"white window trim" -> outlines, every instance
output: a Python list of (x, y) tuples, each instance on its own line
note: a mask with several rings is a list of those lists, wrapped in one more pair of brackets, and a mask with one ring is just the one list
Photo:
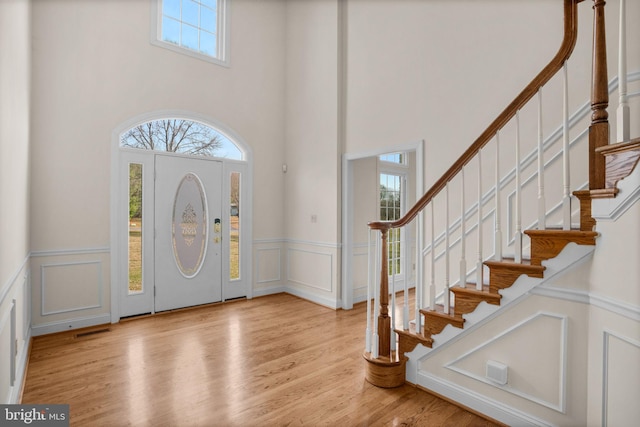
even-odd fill
[[(401, 177), (401, 196), (400, 198), (401, 216), (405, 214), (407, 210), (407, 194), (408, 164), (404, 164), (382, 161), (378, 156), (377, 183), (379, 189), (380, 175), (384, 174), (395, 175)], [(400, 282), (405, 280), (404, 262), (404, 258), (407, 254), (407, 245), (405, 227), (402, 227), (400, 233), (400, 239), (401, 253), (400, 258), (401, 272), (395, 275), (395, 279)], [(378, 206), (377, 208), (378, 216), (381, 208), (378, 196)], [(393, 276), (390, 271), (389, 277)]]
[(162, 40), (160, 32), (161, 31), (162, 9), (161, 4), (162, 0), (151, 0), (150, 39), (150, 44), (160, 47), (188, 56), (225, 67), (230, 67), (229, 54), (229, 26), (230, 6), (231, 0), (218, 0), (217, 13), (217, 26), (218, 30), (217, 35), (219, 41), (218, 48), (218, 57), (215, 58)]
[[(407, 153), (402, 151), (387, 153), (378, 156), (378, 162), (385, 168), (391, 169), (398, 168), (397, 170), (403, 169), (408, 169), (409, 166), (407, 162)], [(403, 161), (401, 162), (395, 162), (382, 159), (381, 157), (390, 154), (401, 154)]]

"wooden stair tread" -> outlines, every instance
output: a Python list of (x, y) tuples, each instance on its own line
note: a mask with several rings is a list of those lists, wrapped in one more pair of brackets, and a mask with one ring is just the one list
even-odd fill
[(520, 263), (515, 262), (515, 260), (511, 258), (503, 258), (503, 260), (501, 261), (490, 260), (484, 261), (484, 265), (485, 265), (491, 268), (507, 268), (520, 271), (524, 273), (525, 271), (542, 272), (546, 268), (542, 266), (532, 265), (530, 260), (523, 259)]
[(605, 157), (605, 189), (616, 189), (617, 182), (629, 176), (637, 166), (640, 161), (640, 138), (636, 138), (626, 142), (605, 145), (596, 149), (596, 151)]
[(460, 324), (460, 325), (465, 321), (458, 316), (460, 315), (456, 315), (454, 306), (450, 306), (449, 312), (447, 315), (444, 311), (444, 306), (441, 304), (435, 304), (435, 310), (426, 309), (421, 309), (420, 312), (427, 317), (437, 317), (451, 323)]
[(474, 283), (467, 283), (464, 287), (460, 286), (456, 286), (449, 289), (457, 296), (463, 294), (476, 296), (483, 299), (495, 299), (500, 300), (502, 295), (490, 293), (490, 285), (483, 285), (482, 290), (477, 290)]
[(610, 144), (596, 148), (595, 151), (602, 154), (606, 156), (606, 155), (618, 152), (631, 151), (640, 150), (640, 137), (625, 141), (626, 142), (621, 142)]
[[(594, 231), (584, 231), (576, 229), (566, 230), (559, 228), (550, 227), (542, 230), (538, 229), (533, 229), (525, 230), (524, 233), (532, 237), (560, 238), (561, 239), (593, 239), (599, 235), (599, 233)], [(595, 244), (595, 241), (592, 243)]]
[(394, 330), (399, 336), (399, 350), (398, 352), (401, 356), (405, 353), (413, 351), (417, 344), (422, 344), (427, 347), (431, 348), (433, 344), (433, 339), (415, 331), (415, 325), (410, 323), (410, 330), (398, 329)]

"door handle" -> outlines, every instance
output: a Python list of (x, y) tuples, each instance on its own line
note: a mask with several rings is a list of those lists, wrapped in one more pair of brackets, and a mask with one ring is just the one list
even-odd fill
[(214, 231), (217, 235), (218, 234), (221, 232), (221, 222), (220, 218), (216, 218), (214, 221)]

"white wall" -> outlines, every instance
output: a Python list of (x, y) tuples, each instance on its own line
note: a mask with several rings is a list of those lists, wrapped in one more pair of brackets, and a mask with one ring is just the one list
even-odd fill
[[(254, 169), (253, 234), (255, 239), (282, 238), (285, 232), (283, 219), (284, 199), (281, 166), (284, 159), (284, 2), (241, 0), (230, 2), (230, 66), (225, 68), (150, 44), (151, 2), (147, 0), (86, 2), (82, 1), (34, 0), (33, 5), (33, 123), (32, 190), (30, 198), (33, 214), (30, 222), (34, 280), (34, 326), (41, 331), (74, 325), (102, 322), (110, 312), (110, 188), (112, 132), (126, 122), (141, 115), (162, 110), (183, 110), (207, 117), (233, 131), (249, 145), (256, 160)], [(65, 302), (43, 300), (40, 295), (67, 291)], [(87, 297), (78, 297), (79, 286), (86, 291)], [(81, 282), (68, 283), (68, 276)]]
[(28, 1), (2, 0), (0, 4), (0, 95), (0, 182), (0, 298), (0, 403), (17, 403), (23, 377), (30, 333), (29, 258), (29, 231), (28, 227), (29, 211), (28, 195), (29, 189), (29, 145), (30, 73), (30, 7)]
[(287, 244), (285, 258), (288, 291), (331, 307), (339, 307), (340, 283), (339, 217), (340, 195), (340, 154), (338, 120), (339, 85), (338, 54), (338, 17), (339, 9), (337, 0), (287, 1), (286, 16), (286, 56), (285, 159), (288, 169), (285, 176), (284, 203), (285, 236)]

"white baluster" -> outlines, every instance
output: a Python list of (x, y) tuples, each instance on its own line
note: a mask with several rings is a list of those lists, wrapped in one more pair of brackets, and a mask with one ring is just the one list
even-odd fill
[(567, 63), (566, 60), (563, 67), (563, 82), (564, 86), (563, 97), (563, 198), (562, 202), (563, 216), (563, 230), (571, 230), (571, 204), (570, 181), (570, 159), (569, 120), (568, 79)]
[(409, 287), (409, 283), (411, 272), (409, 264), (410, 257), (408, 255), (407, 250), (409, 245), (406, 243), (406, 239), (407, 233), (405, 233), (405, 242), (401, 251), (401, 259), (403, 259), (404, 282), (403, 293), (403, 329), (405, 330), (409, 329)]
[(627, 59), (626, 36), (626, 0), (620, 0), (619, 29), (619, 39), (618, 72), (619, 86), (618, 90), (619, 94), (619, 105), (617, 111), (617, 140), (614, 142), (627, 142), (630, 138), (630, 108), (628, 103), (627, 86)]
[(436, 289), (435, 276), (435, 238), (434, 234), (435, 229), (434, 222), (434, 201), (432, 200), (430, 204), (431, 206), (431, 261), (430, 259), (431, 267), (431, 278), (429, 291), (430, 295), (430, 309), (431, 311), (435, 310)]
[(516, 158), (515, 185), (516, 189), (515, 198), (515, 225), (514, 240), (515, 260), (516, 264), (522, 262), (522, 236), (521, 213), (521, 173), (520, 150), (520, 131), (519, 110), (516, 113), (516, 133), (515, 154)]
[(544, 157), (542, 113), (542, 87), (538, 91), (538, 147), (537, 152), (538, 156), (537, 160), (538, 172), (538, 229), (542, 230), (546, 229), (546, 207), (544, 189)]
[(379, 340), (378, 327), (379, 305), (379, 283), (380, 269), (381, 239), (376, 232), (376, 240), (375, 251), (376, 255), (375, 259), (374, 290), (374, 304), (373, 327), (372, 350), (372, 358), (378, 358), (379, 354)]
[(494, 242), (494, 259), (497, 261), (502, 261), (502, 243), (501, 220), (501, 213), (500, 190), (501, 186), (500, 179), (500, 166), (499, 168), (500, 161), (499, 138), (499, 133), (497, 131), (496, 136), (495, 172), (495, 220), (494, 231), (495, 235)]
[(478, 253), (476, 269), (476, 290), (482, 290), (483, 282), (483, 263), (482, 254), (483, 238), (482, 215), (482, 172), (481, 149), (478, 153), (478, 207), (477, 214), (478, 230), (477, 251)]
[(466, 248), (466, 229), (465, 206), (465, 189), (464, 166), (461, 171), (461, 248), (460, 271), (460, 286), (466, 286), (467, 277)]
[(423, 250), (424, 246), (423, 225), (424, 217), (423, 212), (420, 212), (418, 216), (417, 229), (417, 243), (418, 241), (416, 258), (417, 262), (416, 280), (415, 289), (415, 333), (421, 333), (421, 315), (420, 310), (422, 307), (422, 294), (424, 275), (424, 269)]
[(368, 240), (368, 247), (367, 290), (367, 318), (365, 346), (365, 351), (369, 353), (371, 352), (371, 310), (372, 288), (373, 287), (372, 280), (373, 276), (371, 272), (374, 264), (372, 259), (374, 254), (372, 253), (371, 240), (371, 234), (373, 230), (369, 229)]
[(395, 349), (396, 345), (395, 327), (396, 319), (396, 295), (395, 288), (396, 266), (396, 233), (399, 232), (399, 229), (390, 229), (391, 235), (389, 240), (392, 246), (391, 255), (391, 311), (390, 334), (390, 349), (392, 353)]
[(445, 214), (446, 218), (445, 225), (445, 271), (444, 280), (445, 284), (443, 305), (444, 303), (444, 314), (449, 314), (450, 308), (449, 276), (450, 262), (450, 252), (449, 245), (450, 241), (449, 220), (449, 184), (447, 181), (445, 188)]

